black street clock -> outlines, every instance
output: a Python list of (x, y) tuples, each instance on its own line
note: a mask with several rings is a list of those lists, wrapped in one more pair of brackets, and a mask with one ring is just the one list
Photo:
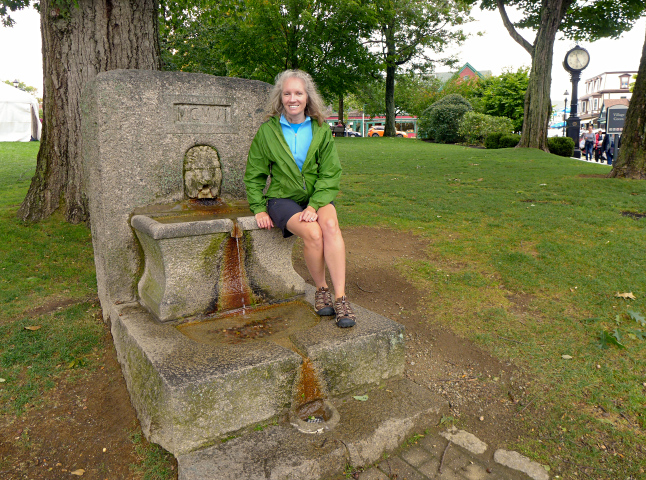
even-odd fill
[(590, 61), (590, 55), (588, 51), (577, 45), (566, 53), (563, 63), (564, 69), (570, 73), (572, 85), (572, 93), (570, 111), (570, 115), (566, 122), (567, 128), (566, 127), (567, 136), (573, 139), (575, 146), (573, 156), (576, 158), (581, 158), (581, 152), (579, 146), (580, 129), (581, 127), (580, 120), (577, 114), (578, 94), (578, 84), (581, 77), (581, 73), (588, 65)]
[(590, 55), (586, 49), (582, 48), (577, 45), (572, 49), (567, 52), (564, 61), (564, 65), (565, 69), (571, 72), (580, 72), (588, 66), (590, 59)]

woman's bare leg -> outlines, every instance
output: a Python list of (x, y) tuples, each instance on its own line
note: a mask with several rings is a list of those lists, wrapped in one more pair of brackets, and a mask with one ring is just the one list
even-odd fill
[(310, 273), (315, 283), (317, 289), (323, 287), (327, 288), (327, 284), (325, 276), (325, 267), (323, 239), (321, 228), (317, 222), (303, 222), (299, 220), (300, 212), (290, 218), (287, 223), (287, 229), (294, 234), (303, 239), (304, 247), (304, 259)]
[(344, 241), (338, 223), (337, 213), (334, 205), (329, 204), (317, 210), (318, 217), (317, 222), (322, 233), (323, 249), (323, 254), (325, 262), (329, 271), (334, 289), (336, 299), (345, 296), (345, 285), (346, 269), (345, 248)]

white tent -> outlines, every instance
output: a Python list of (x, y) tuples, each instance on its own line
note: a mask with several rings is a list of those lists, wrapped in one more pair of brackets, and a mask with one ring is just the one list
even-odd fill
[(41, 123), (39, 119), (39, 110), (37, 99), (30, 94), (10, 85), (0, 82), (0, 141), (30, 141), (32, 138), (40, 141), (41, 131)]

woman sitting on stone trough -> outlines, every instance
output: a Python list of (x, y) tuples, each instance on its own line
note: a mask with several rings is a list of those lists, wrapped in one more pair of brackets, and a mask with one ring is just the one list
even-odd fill
[[(267, 121), (261, 125), (250, 147), (244, 179), (250, 208), (254, 214), (259, 227), (269, 229), (275, 226), (281, 229), (285, 238), (293, 234), (303, 239), (305, 262), (316, 286), (315, 309), (319, 315), (336, 315), (336, 326), (343, 328), (355, 326), (356, 317), (345, 295), (345, 248), (333, 201), (339, 190), (341, 168), (331, 130), (325, 122), (323, 103), (309, 74), (299, 70), (287, 70), (279, 75), (270, 94), (270, 111)], [(333, 303), (326, 281), (326, 264), (330, 274), (336, 299)], [(270, 175), (271, 185), (263, 196), (263, 190)]]

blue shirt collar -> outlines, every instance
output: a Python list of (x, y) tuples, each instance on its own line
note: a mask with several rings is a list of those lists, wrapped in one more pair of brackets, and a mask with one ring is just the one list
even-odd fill
[[(283, 114), (281, 114), (280, 119), (280, 123), (283, 124), (287, 126), (291, 126), (291, 125), (287, 120)], [(311, 119), (309, 116), (305, 116), (305, 121), (300, 124), (302, 125), (306, 125), (309, 123), (311, 123)]]

